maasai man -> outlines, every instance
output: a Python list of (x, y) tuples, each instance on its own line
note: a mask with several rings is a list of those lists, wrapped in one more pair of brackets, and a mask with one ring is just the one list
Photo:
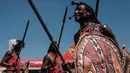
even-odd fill
[(19, 54), (21, 50), (24, 46), (24, 42), (20, 40), (12, 39), (9, 41), (9, 49), (5, 54), (1, 62), (1, 65), (5, 67), (6, 67), (6, 73), (18, 73), (19, 65), (20, 65)]

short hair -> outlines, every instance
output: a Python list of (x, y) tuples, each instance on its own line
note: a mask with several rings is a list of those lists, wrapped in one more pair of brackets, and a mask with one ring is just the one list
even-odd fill
[(81, 3), (76, 6), (83, 5), (85, 6), (85, 10), (86, 10), (91, 13), (91, 19), (94, 19), (95, 17), (95, 13), (92, 7), (86, 3), (82, 2), (79, 2)]
[(85, 11), (86, 10), (91, 13), (91, 18), (92, 22), (99, 23), (100, 23), (98, 20), (92, 7), (86, 3), (82, 2), (81, 1), (78, 5), (77, 3), (77, 6), (82, 5), (86, 6), (85, 7)]

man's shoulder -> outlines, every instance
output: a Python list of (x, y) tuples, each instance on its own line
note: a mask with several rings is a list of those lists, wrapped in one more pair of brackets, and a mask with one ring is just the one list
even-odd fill
[(11, 55), (13, 52), (11, 50), (7, 50), (9, 51), (6, 51), (6, 55)]
[(106, 24), (100, 24), (100, 27), (104, 28), (108, 28), (110, 27)]

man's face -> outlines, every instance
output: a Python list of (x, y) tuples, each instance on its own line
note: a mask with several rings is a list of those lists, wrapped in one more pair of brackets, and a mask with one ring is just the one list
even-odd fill
[(76, 8), (74, 13), (75, 21), (80, 22), (78, 21), (87, 20), (88, 19), (88, 15), (91, 13), (89, 12), (86, 10), (85, 11), (85, 6), (83, 5), (78, 5)]

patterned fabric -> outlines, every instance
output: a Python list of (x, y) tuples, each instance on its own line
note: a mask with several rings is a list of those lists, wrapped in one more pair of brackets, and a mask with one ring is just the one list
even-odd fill
[(100, 32), (100, 24), (91, 23), (83, 29), (78, 31), (74, 36), (74, 40), (75, 44), (77, 44), (79, 40), (79, 37), (83, 34), (87, 32), (89, 34), (94, 33), (92, 34), (96, 34)]
[(127, 50), (125, 46), (124, 45), (122, 49), (121, 47), (122, 57), (122, 63), (123, 73), (130, 73), (130, 54)]

